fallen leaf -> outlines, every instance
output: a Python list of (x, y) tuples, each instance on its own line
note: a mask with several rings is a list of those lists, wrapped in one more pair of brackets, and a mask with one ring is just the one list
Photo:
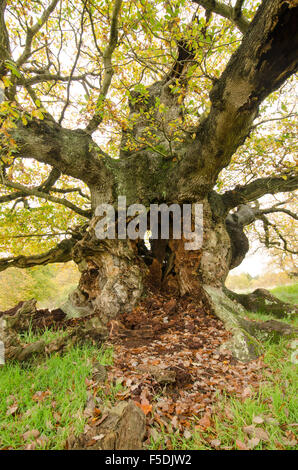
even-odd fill
[(284, 445), (291, 447), (292, 447), (296, 446), (297, 442), (298, 441), (294, 438), (295, 439), (288, 439), (284, 437), (282, 437), (282, 441)]
[(30, 430), (24, 433), (22, 436), (24, 440), (35, 439), (39, 437), (40, 436), (40, 432), (38, 430), (34, 429), (32, 430)]
[(203, 427), (206, 428), (210, 427), (211, 425), (210, 415), (208, 415), (207, 413), (199, 420), (198, 424)]
[(217, 448), (221, 445), (221, 441), (218, 439), (214, 439), (210, 441), (210, 445), (215, 448)]
[(86, 406), (84, 410), (83, 414), (85, 417), (89, 417), (93, 416), (93, 411), (95, 407), (95, 402), (93, 397), (91, 395), (87, 400)]
[(264, 419), (260, 416), (255, 416), (252, 421), (254, 422), (252, 423), (258, 424), (262, 424), (264, 421)]
[(102, 412), (101, 411), (100, 409), (95, 407), (93, 411), (93, 416), (96, 417), (100, 416)]
[(93, 437), (93, 440), (97, 441), (102, 439), (104, 436), (104, 434), (99, 434), (101, 435), (97, 435)]
[(16, 404), (11, 406), (10, 406), (7, 411), (6, 414), (7, 416), (11, 416), (15, 414), (16, 414), (16, 413), (18, 409), (18, 405)]
[(155, 428), (151, 428), (150, 431), (150, 435), (153, 440), (154, 441), (158, 441), (160, 438), (160, 434)]
[(250, 436), (254, 435), (254, 433), (256, 429), (257, 428), (253, 425), (248, 425), (250, 426), (245, 426), (242, 428), (243, 432), (249, 435)]
[(260, 439), (256, 437), (252, 437), (254, 438), (248, 440), (248, 445), (249, 449), (253, 449), (259, 444), (260, 440)]
[(240, 440), (237, 439), (236, 442), (236, 446), (238, 450), (249, 450), (245, 443), (244, 443)]

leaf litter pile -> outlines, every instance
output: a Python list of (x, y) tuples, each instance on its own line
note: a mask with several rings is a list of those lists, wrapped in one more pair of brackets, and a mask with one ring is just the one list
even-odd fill
[[(217, 449), (220, 443), (212, 433), (212, 415), (219, 392), (245, 399), (253, 394), (259, 386), (261, 372), (265, 367), (261, 359), (244, 364), (233, 359), (230, 351), (220, 352), (220, 347), (231, 336), (224, 328), (222, 322), (206, 309), (198, 299), (195, 303), (192, 298), (184, 297), (177, 300), (163, 295), (154, 294), (131, 312), (123, 315), (120, 322), (115, 320), (111, 321), (108, 345), (112, 345), (114, 350), (114, 365), (108, 367), (105, 383), (98, 383), (97, 370), (88, 384), (90, 400), (87, 407), (88, 423), (85, 429), (85, 438), (80, 438), (79, 447), (97, 448), (98, 427), (108, 415), (101, 411), (102, 397), (110, 395), (112, 386), (119, 385), (120, 389), (115, 397), (117, 402), (132, 400), (145, 414), (146, 420), (145, 446), (158, 439), (161, 433), (177, 433), (187, 439), (191, 437), (193, 430), (200, 432), (210, 431), (209, 445)], [(162, 445), (171, 450), (171, 440), (169, 440)], [(231, 413), (226, 409), (227, 418), (231, 419)], [(100, 397), (97, 396), (99, 385), (101, 390)]]

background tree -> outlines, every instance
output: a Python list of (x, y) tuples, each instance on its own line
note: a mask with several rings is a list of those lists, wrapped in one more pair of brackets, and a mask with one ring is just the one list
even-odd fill
[[(249, 247), (243, 228), (258, 219), (263, 224), (265, 244), (275, 234), (283, 243), (283, 248), (289, 249), (291, 243), (286, 240), (276, 214), (295, 218), (293, 211), (286, 207), (298, 183), (294, 159), (295, 134), (293, 92), (295, 85), (293, 75), (297, 68), (298, 39), (296, 32), (298, 6), (296, 0), (228, 1), (145, 0), (115, 1), (85, 0), (74, 2), (67, 0), (37, 1), (1, 0), (0, 65), (5, 100), (1, 104), (1, 185), (3, 258), (0, 262), (0, 269), (31, 266), (74, 259), (82, 273), (80, 284), (65, 308), (69, 313), (84, 314), (96, 311), (104, 323), (133, 306), (143, 293), (148, 282), (171, 289), (178, 295), (187, 293), (205, 295), (202, 286), (220, 289), (230, 269), (242, 261)], [(204, 203), (204, 242), (201, 251), (184, 251), (184, 240), (162, 240), (152, 243), (151, 260), (146, 264), (141, 254), (143, 247), (128, 240), (96, 240), (94, 210), (99, 203), (117, 204), (118, 195), (126, 195), (128, 204), (141, 203), (149, 208), (150, 203)], [(268, 195), (286, 194), (268, 207)]]

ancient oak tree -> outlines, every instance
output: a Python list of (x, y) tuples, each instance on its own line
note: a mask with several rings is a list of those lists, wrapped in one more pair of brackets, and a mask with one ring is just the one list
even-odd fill
[[(2, 85), (1, 110), (1, 185), (3, 257), (0, 261), (1, 271), (11, 266), (22, 268), (43, 264), (75, 260), (81, 273), (80, 283), (64, 308), (69, 315), (85, 315), (95, 311), (103, 324), (134, 307), (149, 287), (168, 289), (175, 295), (189, 295), (205, 299), (233, 332), (243, 330), (231, 312), (234, 304), (221, 290), (230, 269), (240, 264), (248, 250), (248, 240), (242, 229), (258, 220), (263, 224), (264, 241), (269, 245), (273, 233), (283, 249), (293, 253), (293, 248), (272, 216), (279, 214), (289, 221), (296, 218), (291, 206), (298, 183), (293, 157), (295, 140), (293, 92), (298, 61), (298, 4), (296, 0), (229, 1), (225, 0), (110, 0), (54, 0), (38, 1), (0, 0), (0, 65)], [(94, 230), (97, 221), (95, 210), (99, 204), (108, 203), (117, 207), (118, 196), (125, 196), (128, 204), (144, 204), (150, 214), (150, 204), (203, 204), (204, 236), (201, 250), (184, 250), (184, 239), (153, 240), (149, 250), (142, 240), (97, 240)], [(249, 354), (253, 342), (242, 336), (237, 338), (238, 358)], [(280, 196), (268, 206), (257, 202), (267, 195)]]

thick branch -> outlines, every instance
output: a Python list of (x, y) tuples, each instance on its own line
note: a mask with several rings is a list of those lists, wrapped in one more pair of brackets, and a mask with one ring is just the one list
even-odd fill
[(225, 192), (222, 197), (225, 207), (229, 210), (242, 204), (257, 200), (258, 199), (266, 194), (276, 194), (276, 193), (293, 191), (298, 188), (298, 175), (290, 176), (284, 175), (282, 176), (260, 178), (244, 186), (238, 186), (233, 190)]
[(237, 2), (235, 8), (227, 5), (217, 0), (193, 0), (193, 2), (198, 4), (202, 6), (207, 10), (211, 11), (219, 15), (232, 21), (238, 28), (244, 34), (248, 29), (249, 25), (249, 21), (242, 15), (242, 7), (243, 1)]
[(201, 123), (197, 130), (197, 136), (192, 148), (187, 157), (189, 161), (197, 159), (198, 171), (193, 167), (193, 177), (189, 184), (193, 187), (203, 181), (209, 181), (212, 177), (214, 184), (221, 169), (228, 165), (232, 156), (239, 146), (243, 144), (248, 135), (252, 124), (257, 115), (261, 102), (271, 93), (282, 85), (298, 68), (298, 36), (296, 32), (298, 17), (298, 3), (281, 0), (263, 0), (239, 48), (232, 56), (223, 74), (215, 84), (210, 94), (210, 98), (212, 105), (209, 115)]
[(178, 56), (172, 68), (167, 77), (167, 79), (179, 80), (182, 76), (185, 71), (187, 71), (187, 65), (194, 59), (195, 55), (195, 50), (189, 45), (187, 41), (183, 40), (179, 40), (177, 44), (178, 52)]
[(101, 150), (88, 134), (82, 130), (75, 130), (65, 129), (53, 121), (33, 119), (24, 126), (20, 120), (16, 122), (17, 128), (11, 130), (11, 134), (17, 145), (17, 156), (24, 158), (33, 158), (40, 162), (48, 164), (65, 174), (83, 181), (90, 187), (94, 187), (105, 195), (106, 201), (109, 202), (113, 197), (113, 191), (114, 177), (111, 170), (118, 164)]
[(70, 239), (66, 239), (59, 243), (57, 246), (46, 252), (38, 255), (12, 257), (0, 259), (0, 272), (5, 270), (11, 267), (23, 268), (27, 268), (39, 265), (44, 265), (52, 263), (64, 263), (72, 260), (71, 251), (78, 239), (73, 238)]

